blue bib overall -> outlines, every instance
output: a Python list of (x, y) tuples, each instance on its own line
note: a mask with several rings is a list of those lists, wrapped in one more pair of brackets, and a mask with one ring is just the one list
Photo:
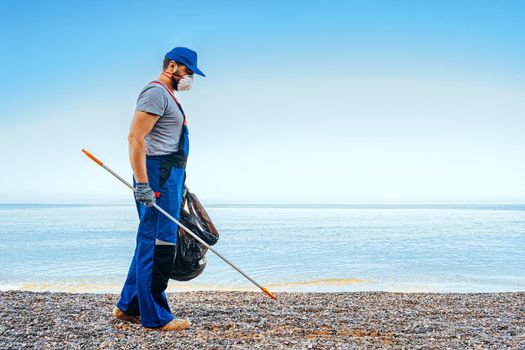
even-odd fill
[[(140, 221), (137, 234), (135, 251), (127, 277), (119, 299), (116, 305), (127, 314), (133, 316), (140, 315), (143, 326), (152, 328), (161, 327), (173, 319), (165, 292), (175, 257), (178, 226), (155, 209), (136, 202), (137, 209)], [(146, 156), (146, 164), (149, 183), (157, 198), (157, 204), (179, 221), (182, 192), (186, 176), (185, 168), (189, 149), (189, 141), (186, 117), (180, 105), (173, 94), (166, 88), (182, 112), (184, 119), (178, 150), (167, 155), (153, 156)], [(164, 86), (159, 82), (152, 82)], [(137, 183), (133, 178), (134, 185)]]

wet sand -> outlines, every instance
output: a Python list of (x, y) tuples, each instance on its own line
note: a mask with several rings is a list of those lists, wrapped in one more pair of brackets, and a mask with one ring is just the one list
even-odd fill
[(0, 349), (261, 349), (442, 349), (446, 348), (493, 349), (525, 349), (525, 292), (507, 293), (459, 294), (363, 292), (353, 293), (279, 293), (276, 302), (257, 292), (224, 292), (210, 291), (170, 293), (169, 298), (175, 316), (189, 318), (192, 323), (191, 329), (181, 332), (165, 332), (145, 331), (141, 326), (113, 319), (110, 313), (119, 296), (112, 294), (82, 294), (15, 291), (0, 292)]

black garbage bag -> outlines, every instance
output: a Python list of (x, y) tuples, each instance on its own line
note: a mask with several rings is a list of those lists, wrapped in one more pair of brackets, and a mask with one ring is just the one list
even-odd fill
[[(188, 281), (200, 275), (203, 271), (206, 265), (206, 253), (208, 249), (204, 246), (188, 233), (179, 227), (176, 248), (176, 254), (170, 278), (179, 281)], [(180, 223), (186, 227), (209, 245), (215, 245), (219, 238), (219, 233), (202, 205), (196, 196), (192, 193), (184, 185), (180, 215)]]

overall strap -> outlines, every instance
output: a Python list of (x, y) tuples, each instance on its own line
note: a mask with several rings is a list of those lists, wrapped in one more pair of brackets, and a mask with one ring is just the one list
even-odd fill
[(186, 117), (181, 105), (176, 98), (172, 92), (162, 83), (158, 81), (154, 81), (150, 82), (153, 84), (157, 84), (163, 86), (172, 98), (177, 105), (183, 116), (184, 122), (183, 120), (183, 124), (186, 126), (187, 124)]

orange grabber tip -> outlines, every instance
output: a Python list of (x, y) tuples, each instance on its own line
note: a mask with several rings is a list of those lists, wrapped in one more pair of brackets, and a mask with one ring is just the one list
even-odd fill
[(85, 154), (95, 162), (99, 165), (101, 166), (104, 164), (99, 160), (93, 155), (91, 153), (84, 149), (82, 149), (82, 152)]
[(267, 289), (263, 287), (264, 288), (261, 288), (264, 293), (265, 293), (271, 298), (275, 300), (277, 300), (276, 296)]

